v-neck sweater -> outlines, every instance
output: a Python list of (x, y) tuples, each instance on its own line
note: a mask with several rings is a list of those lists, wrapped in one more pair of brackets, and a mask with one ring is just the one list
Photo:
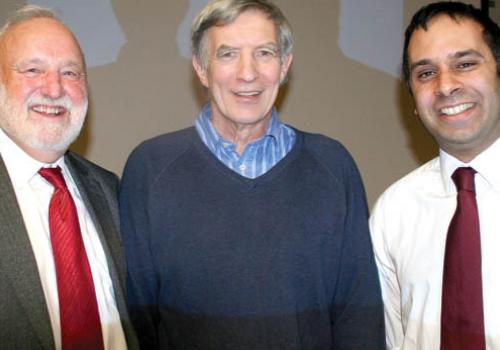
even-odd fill
[(201, 141), (193, 127), (145, 141), (131, 154), (124, 172), (120, 196), (122, 231), (129, 271), (128, 288), (132, 318), (143, 348), (208, 349), (384, 349), (383, 318), (378, 280), (368, 230), (366, 201), (361, 179), (352, 158), (341, 144), (323, 136), (296, 131), (297, 139), (291, 151), (269, 171), (254, 179), (245, 178), (228, 168), (213, 155)]

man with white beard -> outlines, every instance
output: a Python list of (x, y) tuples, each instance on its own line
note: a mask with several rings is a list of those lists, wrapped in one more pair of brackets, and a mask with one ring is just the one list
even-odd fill
[(118, 231), (116, 193), (118, 180), (115, 175), (93, 164), (68, 150), (69, 145), (77, 138), (84, 121), (88, 106), (86, 72), (83, 54), (73, 34), (52, 12), (39, 7), (27, 6), (14, 14), (0, 30), (0, 293), (0, 340), (3, 349), (120, 349), (137, 348), (136, 338), (128, 320), (123, 285), (125, 272)]

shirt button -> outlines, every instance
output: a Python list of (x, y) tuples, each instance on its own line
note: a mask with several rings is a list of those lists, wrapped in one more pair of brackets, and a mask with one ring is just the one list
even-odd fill
[(246, 165), (243, 164), (239, 166), (239, 170), (242, 171), (246, 170)]

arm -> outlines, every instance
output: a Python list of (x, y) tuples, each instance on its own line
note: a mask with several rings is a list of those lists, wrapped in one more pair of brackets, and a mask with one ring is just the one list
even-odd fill
[(387, 348), (395, 350), (402, 348), (404, 337), (404, 333), (401, 318), (401, 294), (395, 267), (389, 253), (388, 246), (388, 242), (385, 236), (385, 215), (391, 211), (386, 209), (384, 203), (384, 199), (382, 196), (375, 206), (374, 210), (370, 218), (370, 228), (375, 254), (375, 258), (379, 273), (383, 299), (384, 303)]
[(384, 349), (384, 328), (383, 309), (377, 272), (370, 239), (368, 225), (368, 213), (363, 185), (357, 169), (353, 161), (349, 158), (349, 163), (344, 172), (343, 182), (345, 191), (345, 197), (346, 215), (344, 223), (340, 261), (337, 283), (331, 311), (332, 327), (332, 335), (334, 342), (334, 349), (356, 350)]
[(138, 336), (141, 348), (146, 349), (158, 349), (158, 330), (159, 317), (157, 296), (158, 290), (155, 269), (152, 258), (152, 253), (150, 247), (150, 227), (148, 217), (148, 191), (147, 176), (144, 169), (147, 169), (141, 164), (143, 159), (139, 156), (132, 154), (128, 161), (124, 171), (123, 178), (120, 189), (120, 210), (121, 230), (127, 263), (128, 276), (127, 281), (128, 302), (131, 319)]

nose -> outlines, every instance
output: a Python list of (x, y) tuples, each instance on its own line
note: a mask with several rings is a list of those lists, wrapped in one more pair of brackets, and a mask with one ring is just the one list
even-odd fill
[(241, 55), (238, 64), (239, 64), (238, 69), (238, 79), (248, 82), (254, 81), (258, 76), (257, 63), (252, 55)]
[(451, 96), (460, 90), (462, 87), (461, 81), (456, 76), (453, 72), (440, 72), (438, 77), (437, 82), (436, 94), (443, 96)]
[(44, 96), (49, 98), (54, 99), (61, 97), (63, 90), (61, 79), (59, 72), (47, 72), (43, 78), (41, 91)]

